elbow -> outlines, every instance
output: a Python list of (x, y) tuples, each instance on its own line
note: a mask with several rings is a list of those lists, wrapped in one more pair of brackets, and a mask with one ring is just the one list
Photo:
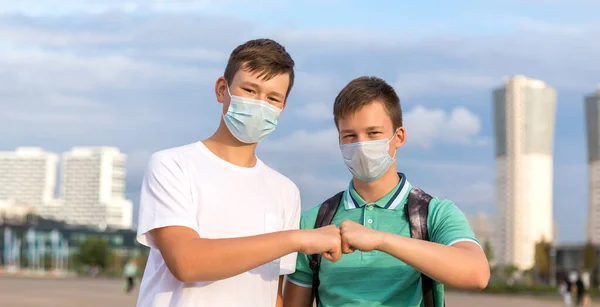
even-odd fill
[(173, 268), (169, 268), (170, 271), (173, 276), (179, 281), (183, 283), (188, 283), (193, 282), (195, 281), (189, 273), (190, 271), (185, 269), (180, 266), (174, 266)]
[(189, 283), (197, 281), (195, 280), (188, 274), (181, 272), (172, 272), (173, 276), (178, 280), (183, 283)]
[(455, 279), (454, 282), (449, 282), (448, 285), (457, 289), (481, 291), (487, 288), (490, 278), (490, 271), (489, 266), (475, 266), (468, 269), (462, 274), (460, 279)]
[(188, 265), (184, 262), (182, 258), (174, 260), (178, 258), (173, 257), (170, 261), (165, 261), (168, 268), (172, 276), (181, 282), (186, 283), (195, 282), (200, 281), (194, 279), (198, 277), (193, 276), (192, 271)]
[(488, 285), (490, 278), (490, 270), (489, 266), (485, 266), (476, 270), (472, 275), (472, 289), (475, 290), (484, 290)]

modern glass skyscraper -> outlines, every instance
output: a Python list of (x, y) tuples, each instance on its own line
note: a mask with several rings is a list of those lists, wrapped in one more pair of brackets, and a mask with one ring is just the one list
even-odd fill
[(494, 245), (496, 263), (507, 265), (512, 264), (521, 269), (528, 269), (533, 266), (535, 244), (541, 240), (552, 241), (554, 236), (553, 225), (553, 151), (556, 105), (556, 91), (541, 81), (522, 76), (514, 76), (505, 80), (504, 86), (493, 91), (493, 106), (495, 134), (496, 180), (496, 223)]
[(600, 83), (596, 93), (585, 98), (585, 111), (587, 139), (588, 157), (588, 210), (587, 233), (587, 239), (595, 244), (600, 244)]

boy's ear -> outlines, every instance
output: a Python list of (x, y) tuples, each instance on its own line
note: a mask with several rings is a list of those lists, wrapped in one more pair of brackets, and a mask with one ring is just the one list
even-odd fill
[(395, 145), (394, 143), (396, 149), (398, 149), (403, 146), (406, 141), (406, 132), (404, 128), (405, 127), (400, 127), (396, 130), (395, 134), (396, 133), (394, 140)]
[(223, 103), (224, 100), (227, 94), (227, 82), (223, 76), (221, 76), (216, 80), (215, 85), (215, 92), (216, 98), (219, 103)]

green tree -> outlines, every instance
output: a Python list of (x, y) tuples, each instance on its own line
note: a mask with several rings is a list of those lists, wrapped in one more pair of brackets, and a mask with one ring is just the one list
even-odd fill
[(79, 265), (94, 265), (98, 266), (103, 269), (109, 267), (112, 261), (111, 252), (109, 244), (105, 239), (99, 238), (88, 238), (80, 244), (78, 252), (75, 255), (75, 259)]
[(540, 242), (536, 243), (535, 248), (535, 255), (534, 262), (535, 260), (534, 268), (538, 275), (542, 280), (547, 280), (550, 276), (551, 265), (550, 264), (550, 253), (551, 247), (550, 243), (546, 242), (543, 238)]
[(519, 270), (516, 266), (512, 264), (509, 264), (504, 267), (504, 274), (506, 278), (511, 278), (515, 273), (519, 271)]
[(491, 264), (493, 260), (493, 249), (491, 244), (489, 240), (486, 240), (484, 244), (484, 252), (486, 256), (489, 263)]
[(590, 272), (593, 272), (596, 267), (597, 264), (596, 259), (596, 249), (594, 245), (590, 242), (588, 241), (585, 246), (583, 255), (584, 269)]

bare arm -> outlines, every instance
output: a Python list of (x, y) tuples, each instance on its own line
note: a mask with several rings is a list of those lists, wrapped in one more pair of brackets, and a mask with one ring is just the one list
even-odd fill
[(490, 276), (490, 271), (488, 261), (481, 247), (474, 243), (467, 241), (459, 242), (451, 246), (385, 233), (381, 244), (378, 249), (399, 259), (430, 277), (446, 285), (458, 288), (469, 289), (483, 289), (487, 286)]
[(151, 234), (170, 272), (178, 279), (183, 282), (212, 281), (232, 277), (257, 267), (293, 252), (301, 251), (308, 254), (319, 253), (324, 253), (324, 257), (337, 261), (341, 256), (339, 230), (334, 226), (316, 230), (291, 230), (246, 237), (222, 239), (208, 239), (200, 238), (195, 230), (185, 227), (171, 226), (152, 230)]
[(284, 294), (283, 306), (288, 307), (312, 307), (313, 303), (312, 288), (299, 286), (293, 283), (286, 279)]
[(486, 257), (480, 246), (472, 242), (464, 241), (448, 246), (436, 243), (383, 232), (368, 228), (346, 219), (340, 226), (342, 237), (342, 252), (350, 253), (357, 249), (363, 251), (379, 250), (395, 257), (428, 276), (446, 285), (458, 288), (469, 289), (483, 289), (487, 286), (490, 275), (489, 265)]

